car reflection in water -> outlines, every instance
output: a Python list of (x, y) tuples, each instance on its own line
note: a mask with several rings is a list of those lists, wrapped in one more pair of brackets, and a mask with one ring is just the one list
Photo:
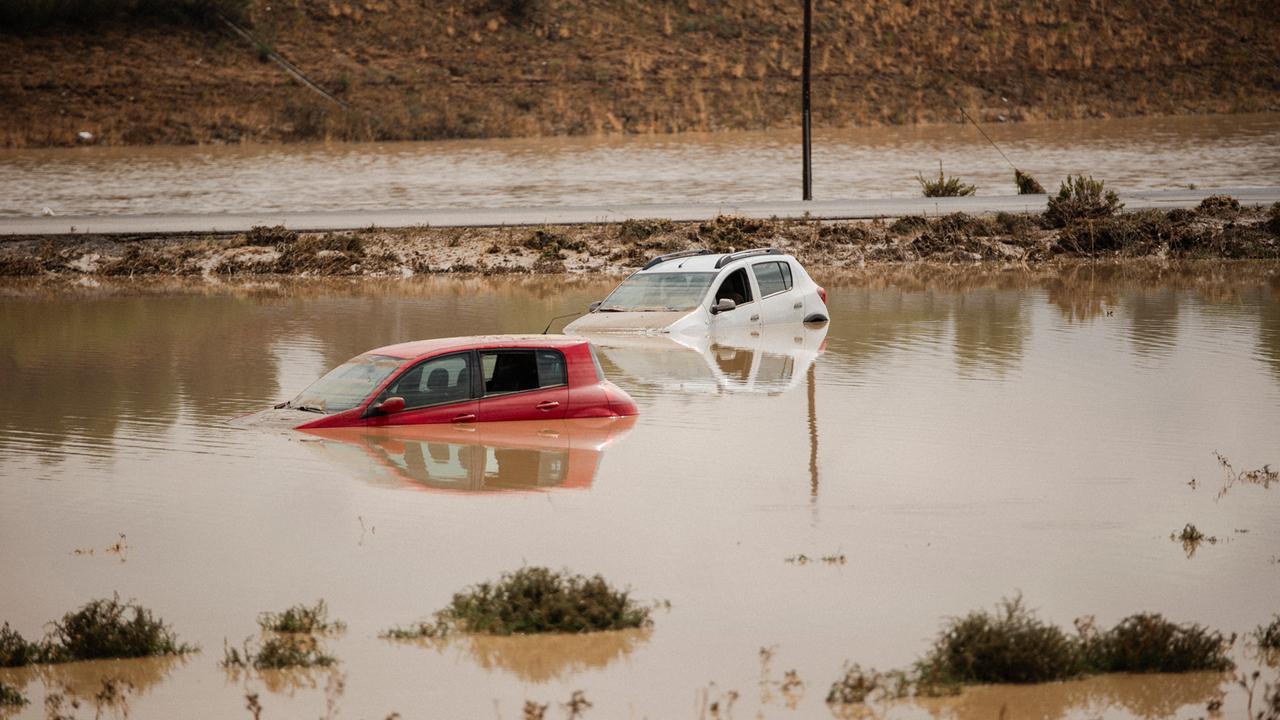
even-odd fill
[(664, 334), (593, 333), (587, 336), (599, 350), (604, 359), (616, 368), (628, 387), (659, 388), (692, 394), (747, 393), (781, 394), (798, 385), (825, 349), (828, 323), (775, 325), (699, 336)]
[(320, 439), (318, 449), (359, 470), (361, 476), (376, 484), (431, 490), (466, 492), (524, 491), (551, 488), (589, 488), (593, 482), (605, 448), (626, 434), (635, 423), (636, 416), (563, 420), (476, 423), (467, 425), (446, 424), (369, 428), (341, 428), (300, 431)]

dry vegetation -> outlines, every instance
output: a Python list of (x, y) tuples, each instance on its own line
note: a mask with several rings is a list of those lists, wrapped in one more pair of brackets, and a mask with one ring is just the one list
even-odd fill
[(114, 236), (80, 235), (16, 238), (0, 242), (0, 276), (164, 276), (205, 277), (285, 275), (402, 277), (439, 273), (519, 274), (630, 272), (660, 253), (689, 248), (707, 248), (719, 252), (762, 246), (775, 246), (792, 253), (813, 270), (827, 273), (876, 265), (926, 262), (956, 264), (985, 263), (1028, 265), (1076, 258), (1239, 259), (1280, 259), (1280, 208), (1243, 208), (1231, 198), (1211, 197), (1195, 210), (1117, 212), (1101, 185), (1085, 180), (1078, 195), (1064, 184), (1061, 204), (1042, 216), (1003, 213), (977, 217), (958, 213), (931, 217), (911, 216), (889, 221), (764, 220), (721, 216), (708, 221), (631, 220), (616, 224), (543, 227), (367, 229), (324, 233), (297, 232), (281, 227), (257, 227), (244, 234), (212, 236)]
[[(171, 7), (194, 7), (197, 21), (208, 5), (238, 6), (231, 0), (130, 0), (17, 0), (2, 5), (10, 20), (0, 24), (0, 56), (16, 59), (0, 67), (0, 146), (73, 145), (80, 130), (107, 144), (184, 143), (341, 139), (372, 140), (663, 132), (794, 127), (797, 122), (800, 16), (793, 4), (770, 0), (723, 3), (689, 0), (638, 3), (634, 0), (456, 0), (436, 4), (396, 0), (252, 0), (242, 15), (256, 41), (237, 39), (216, 23), (196, 22)], [(957, 104), (981, 121), (1275, 110), (1280, 104), (1280, 5), (1233, 0), (1220, 3), (1058, 3), (1042, 0), (1020, 3), (891, 0), (883, 3), (827, 3), (815, 12), (814, 119), (818, 127), (960, 121)], [(333, 103), (297, 84), (267, 58), (272, 50), (284, 56), (344, 104)], [(46, 6), (85, 5), (92, 12), (49, 14)], [(105, 6), (139, 8), (132, 14), (101, 10)]]

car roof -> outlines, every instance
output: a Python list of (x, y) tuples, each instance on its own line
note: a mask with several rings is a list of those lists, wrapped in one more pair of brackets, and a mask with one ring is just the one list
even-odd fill
[[(733, 267), (737, 267), (741, 263), (755, 260), (778, 261), (786, 259), (795, 259), (789, 254), (778, 251), (765, 253), (763, 249), (753, 249), (736, 253), (713, 253), (682, 256), (659, 262), (638, 272), (643, 273), (702, 272), (718, 272)], [(743, 257), (733, 258), (718, 269), (715, 265), (727, 256), (741, 254)]]
[(428, 355), (458, 350), (508, 348), (552, 348), (561, 349), (580, 345), (586, 343), (586, 339), (559, 335), (482, 335), (420, 340), (394, 344), (374, 349), (363, 353), (403, 358), (416, 358)]

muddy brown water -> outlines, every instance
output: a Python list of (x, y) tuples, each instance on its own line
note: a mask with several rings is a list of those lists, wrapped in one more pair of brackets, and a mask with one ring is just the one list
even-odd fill
[[(46, 207), (61, 215), (293, 212), (419, 208), (745, 202), (799, 199), (799, 136), (794, 130), (648, 136), (370, 144), (311, 144), (272, 146), (75, 148), (0, 151), (0, 216), (31, 217)], [(992, 124), (985, 129), (1018, 167), (1032, 174), (1052, 191), (1066, 174), (1091, 174), (1124, 191), (1197, 187), (1271, 186), (1280, 175), (1280, 114), (1271, 114)], [(980, 195), (1014, 195), (1011, 168), (970, 125), (817, 130), (814, 142), (815, 199), (918, 197), (917, 173), (936, 174), (940, 160), (946, 171), (976, 185)]]
[[(886, 668), (905, 666), (924, 652), (942, 620), (1020, 592), (1044, 617), (1063, 626), (1088, 613), (1107, 625), (1134, 611), (1153, 611), (1231, 631), (1248, 631), (1280, 610), (1280, 489), (1237, 484), (1224, 497), (1215, 449), (1241, 470), (1280, 463), (1280, 270), (1266, 266), (1216, 265), (1155, 273), (1082, 266), (1063, 272), (913, 272), (826, 279), (834, 321), (824, 330), (798, 328), (677, 347), (619, 340), (601, 342), (605, 371), (636, 398), (642, 414), (631, 424), (509, 426), (342, 438), (238, 429), (225, 420), (295, 393), (326, 368), (370, 347), (408, 338), (541, 329), (547, 318), (597, 300), (612, 283), (607, 278), (466, 278), (206, 284), (3, 284), (0, 306), (0, 616), (30, 639), (51, 619), (92, 599), (118, 593), (151, 608), (204, 651), (182, 659), (88, 663), (0, 672), (33, 701), (17, 718), (41, 718), (46, 691), (70, 693), (90, 718), (104, 677), (129, 680), (129, 718), (247, 717), (244, 694), (258, 692), (266, 718), (320, 718), (333, 703), (341, 717), (519, 717), (525, 700), (551, 704), (550, 717), (579, 689), (594, 705), (587, 718), (699, 718), (734, 690), (738, 717), (828, 717), (823, 698), (846, 661)], [(564, 638), (460, 638), (441, 644), (378, 640), (380, 630), (426, 617), (460, 589), (526, 563), (601, 574), (645, 599), (670, 601), (649, 630)], [(893, 704), (876, 711), (891, 717), (1200, 717), (1207, 702), (1225, 692), (1224, 718), (1243, 716), (1245, 697), (1223, 674), (1115, 676), (1037, 686), (974, 688), (955, 698)], [(341, 687), (328, 672), (229, 675), (217, 667), (224, 646), (254, 634), (257, 613), (323, 598), (349, 629), (325, 644), (340, 659)], [(1189, 521), (1220, 540), (1190, 555), (1168, 535)], [(845, 564), (788, 563), (797, 555), (844, 554)], [(1246, 668), (1256, 664), (1238, 642), (1233, 655)], [(805, 684), (782, 687), (788, 669)]]

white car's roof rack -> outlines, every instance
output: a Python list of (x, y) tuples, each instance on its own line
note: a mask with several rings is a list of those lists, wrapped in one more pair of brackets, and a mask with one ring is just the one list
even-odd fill
[(647, 270), (663, 262), (675, 259), (694, 256), (713, 254), (711, 250), (703, 248), (687, 250), (662, 255), (649, 260), (640, 270)]
[(729, 263), (740, 259), (757, 255), (781, 255), (785, 254), (780, 248), (756, 248), (727, 254), (720, 258), (715, 265), (715, 269), (719, 269)]

